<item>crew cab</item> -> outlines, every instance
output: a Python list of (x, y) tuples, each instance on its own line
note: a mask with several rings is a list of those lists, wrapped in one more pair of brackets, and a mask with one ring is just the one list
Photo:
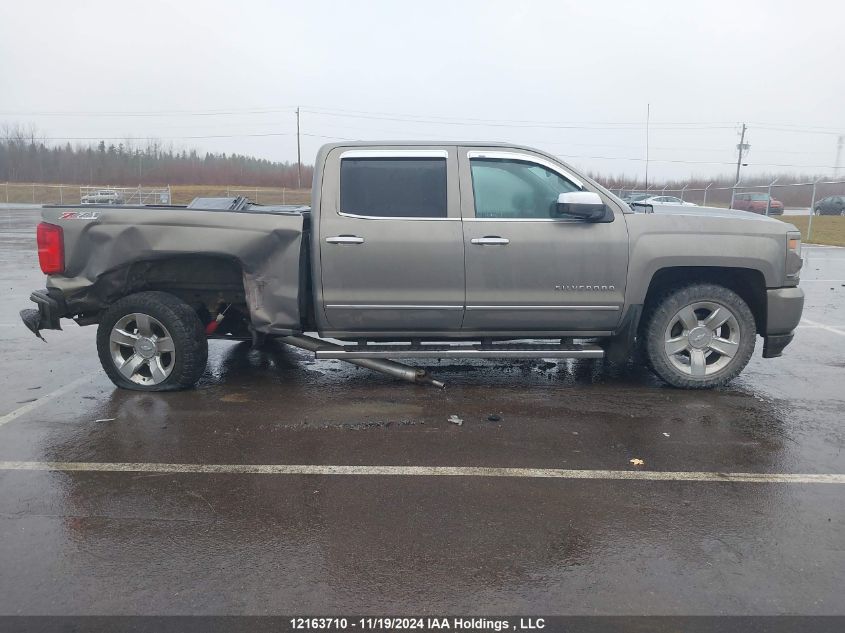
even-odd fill
[(487, 143), (339, 143), (322, 146), (316, 158), (311, 207), (261, 206), (240, 198), (195, 200), (190, 206), (46, 206), (37, 232), (39, 257), (48, 287), (31, 295), (38, 308), (21, 311), (22, 320), (34, 333), (61, 328), (61, 318), (98, 327), (97, 348), (104, 371), (119, 388), (159, 391), (194, 386), (206, 367), (208, 339), (252, 340), (258, 346), (269, 338), (313, 351), (316, 357), (342, 359), (412, 381), (440, 383), (424, 371), (389, 360), (397, 358), (565, 358), (627, 360), (638, 347), (651, 369), (669, 385), (687, 388), (712, 388), (736, 377), (749, 361), (758, 335), (763, 338), (763, 357), (777, 357), (791, 340), (802, 313), (800, 234), (792, 225), (750, 213), (691, 207), (664, 214), (639, 214), (599, 184), (553, 156), (531, 148)]

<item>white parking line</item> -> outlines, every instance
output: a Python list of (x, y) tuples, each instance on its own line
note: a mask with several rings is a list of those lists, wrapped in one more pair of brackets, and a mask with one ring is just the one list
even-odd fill
[(54, 399), (67, 394), (85, 382), (91, 380), (95, 374), (92, 374), (78, 378), (62, 387), (20, 407), (0, 417), (0, 427)]
[(802, 319), (800, 323), (802, 324), (806, 324), (805, 327), (809, 326), (809, 327), (821, 329), (837, 334), (841, 336), (845, 336), (845, 331), (838, 329), (834, 327), (818, 323), (814, 321), (807, 319)]
[(701, 482), (827, 484), (845, 484), (845, 474), (742, 473), (675, 471), (574, 470), (564, 469), (434, 466), (399, 466), (301, 465), (132, 463), (68, 462), (36, 462), (2, 461), (0, 470), (15, 471), (92, 472), (191, 474), (300, 475), (349, 476), (424, 476), (539, 478), (598, 480), (678, 481)]

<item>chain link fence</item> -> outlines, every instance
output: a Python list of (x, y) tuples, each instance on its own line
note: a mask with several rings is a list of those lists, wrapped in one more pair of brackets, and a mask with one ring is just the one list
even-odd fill
[[(845, 179), (821, 178), (813, 181), (786, 183), (775, 180), (765, 184), (745, 184), (727, 185), (715, 182), (644, 188), (618, 183), (606, 183), (607, 188), (623, 198), (671, 196), (682, 202), (710, 207), (733, 208), (748, 208), (749, 204), (742, 204), (753, 193), (756, 200), (765, 200), (764, 209), (758, 203), (753, 210), (765, 214), (770, 214), (774, 201), (775, 212), (780, 212), (801, 229), (806, 241), (812, 241), (815, 229), (814, 224), (819, 224), (821, 239), (831, 223), (836, 225), (833, 237), (826, 243), (845, 244), (845, 209)], [(111, 201), (121, 204), (189, 204), (195, 197), (244, 196), (259, 204), (310, 205), (310, 189), (291, 189), (283, 187), (260, 187), (197, 185), (178, 185), (155, 187), (98, 187), (60, 184), (22, 183), (0, 183), (0, 203), (17, 204), (58, 204), (107, 203)], [(826, 217), (822, 220), (813, 220), (819, 216), (841, 216), (837, 218)]]
[[(631, 201), (649, 199), (659, 204), (693, 204), (706, 207), (718, 207), (730, 209), (750, 210), (765, 215), (778, 215), (789, 216), (789, 221), (799, 227), (806, 241), (812, 241), (814, 234), (814, 219), (818, 216), (845, 216), (845, 180), (824, 178), (812, 181), (793, 183), (782, 183), (777, 179), (766, 184), (738, 184), (731, 186), (709, 183), (704, 185), (673, 187), (668, 186), (640, 188), (611, 185), (609, 189), (624, 199)], [(845, 219), (826, 219), (824, 230), (828, 233), (830, 222), (837, 222), (832, 243), (839, 244), (845, 234)]]
[(62, 184), (18, 183), (0, 183), (0, 203), (15, 204), (63, 204), (74, 205), (90, 203), (103, 204), (111, 203), (133, 205), (188, 204), (196, 197), (224, 197), (244, 196), (258, 204), (284, 204), (295, 205), (310, 204), (310, 189), (293, 189), (282, 187), (255, 187), (204, 185), (171, 185), (151, 187), (86, 186)]
[[(613, 184), (607, 188), (621, 197), (628, 198), (635, 196), (647, 197), (672, 196), (684, 202), (692, 203), (702, 206), (737, 208), (736, 195), (755, 191), (767, 196), (766, 200), (775, 200), (782, 203), (786, 213), (792, 212), (799, 215), (809, 215), (812, 208), (817, 215), (821, 207), (828, 208), (827, 199), (845, 196), (845, 180), (823, 178), (813, 181), (794, 183), (781, 183), (777, 179), (767, 184), (752, 185), (739, 183), (732, 186), (720, 186), (715, 183), (709, 183), (705, 186), (695, 186), (669, 187), (650, 186), (646, 188), (638, 188), (634, 186), (621, 186)], [(838, 216), (843, 213), (831, 213)]]
[(172, 196), (169, 186), (157, 187), (144, 187), (90, 186), (32, 183), (3, 183), (0, 187), (0, 201), (9, 204), (103, 204), (152, 205), (171, 204)]

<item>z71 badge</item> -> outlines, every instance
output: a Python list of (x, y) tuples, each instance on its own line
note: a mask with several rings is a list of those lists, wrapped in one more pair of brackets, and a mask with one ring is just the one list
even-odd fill
[(60, 215), (59, 219), (66, 220), (74, 219), (81, 220), (95, 220), (99, 218), (100, 213), (96, 211), (66, 211)]

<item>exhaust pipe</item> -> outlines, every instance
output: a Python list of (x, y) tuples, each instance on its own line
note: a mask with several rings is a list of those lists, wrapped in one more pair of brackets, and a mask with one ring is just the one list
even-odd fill
[[(429, 384), (439, 388), (445, 388), (444, 383), (435, 379), (424, 369), (416, 368), (390, 360), (380, 359), (341, 359), (346, 362), (410, 382), (422, 384)], [(344, 350), (342, 346), (304, 335), (295, 335), (279, 338), (281, 342), (315, 353), (319, 349), (333, 348), (339, 350)]]

